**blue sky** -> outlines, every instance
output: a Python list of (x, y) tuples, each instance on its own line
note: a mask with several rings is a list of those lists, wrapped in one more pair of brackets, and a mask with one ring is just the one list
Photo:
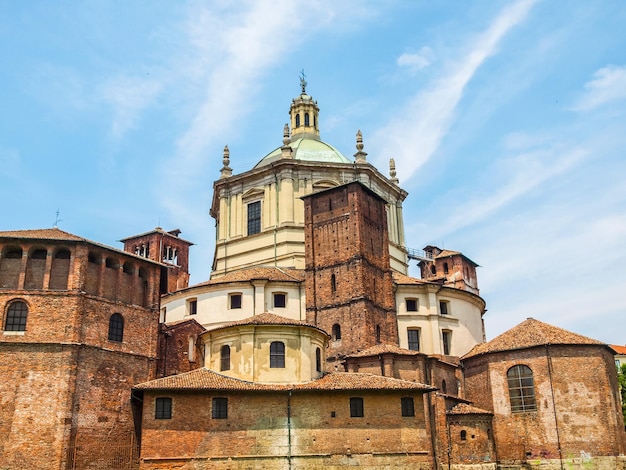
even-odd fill
[(193, 284), (208, 279), (213, 253), (214, 223), (208, 214), (213, 182), (220, 174), (223, 146), (229, 144), (234, 172), (243, 172), (280, 144), (291, 99), (299, 94), (299, 70), (305, 69), (309, 93), (319, 102), (321, 137), (350, 157), (355, 151), (355, 131), (362, 130), (368, 160), (388, 175), (388, 158), (395, 158), (401, 185), (410, 193), (404, 207), (407, 244), (414, 249), (430, 244), (461, 251), (479, 264), (479, 286), (489, 308), (485, 318), (488, 340), (530, 316), (613, 344), (625, 344), (626, 281), (626, 5), (622, 0), (590, 1), (436, 1), (406, 0), (337, 2), (324, 0), (192, 1), (34, 1), (22, 2), (0, 1), (0, 164), (1, 230), (52, 227), (60, 210), (59, 228), (119, 248), (116, 240), (157, 227), (182, 229), (182, 236), (193, 242), (191, 268)]

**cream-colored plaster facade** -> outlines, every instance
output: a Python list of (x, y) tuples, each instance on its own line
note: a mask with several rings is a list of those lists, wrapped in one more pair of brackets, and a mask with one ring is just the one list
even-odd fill
[[(428, 354), (445, 354), (443, 332), (449, 332), (449, 348), (446, 355), (461, 356), (469, 351), (474, 345), (484, 341), (484, 331), (482, 316), (485, 306), (483, 299), (476, 295), (468, 292), (439, 286), (432, 284), (425, 283), (418, 285), (398, 285), (396, 292), (396, 302), (399, 338), (399, 346), (409, 350), (408, 330), (417, 330), (419, 337), (419, 351)], [(447, 313), (441, 313), (441, 302), (446, 303)], [(407, 310), (407, 304), (418, 309), (411, 312)]]
[[(193, 318), (207, 329), (212, 329), (262, 313), (269, 312), (295, 320), (304, 320), (306, 316), (305, 311), (304, 285), (300, 282), (271, 281), (264, 279), (195, 286), (164, 297), (162, 304), (165, 321), (170, 322)], [(231, 308), (231, 299), (232, 295), (241, 295), (241, 307)], [(285, 300), (285, 307), (275, 306), (276, 294), (284, 294)], [(191, 304), (192, 300), (196, 302), (196, 313), (192, 315)]]
[[(322, 376), (328, 335), (317, 328), (305, 325), (279, 323), (249, 324), (244, 323), (205, 332), (201, 337), (205, 353), (203, 366), (227, 376), (252, 382), (271, 383), (299, 383), (311, 381)], [(280, 367), (272, 367), (270, 360), (270, 345), (275, 342), (284, 344), (284, 364)], [(222, 349), (225, 345), (229, 347), (229, 360), (227, 368), (222, 365)]]

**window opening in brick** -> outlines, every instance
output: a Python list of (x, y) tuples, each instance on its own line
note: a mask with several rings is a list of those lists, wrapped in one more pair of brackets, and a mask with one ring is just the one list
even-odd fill
[(410, 312), (414, 312), (418, 311), (418, 300), (416, 299), (405, 299), (406, 309), (406, 310)]
[(460, 438), (463, 442), (464, 441), (467, 439), (467, 432), (465, 430), (461, 430), (460, 433)]
[(47, 251), (44, 249), (37, 249), (35, 250), (34, 250), (31, 256), (31, 259), (44, 260), (45, 260), (47, 255)]
[(436, 268), (434, 264), (432, 264), (430, 268), (431, 274), (434, 275), (436, 274)]
[(228, 345), (224, 345), (221, 347), (220, 354), (220, 369), (221, 371), (225, 371), (230, 370), (230, 348)]
[(171, 419), (172, 413), (172, 399), (168, 397), (162, 397), (156, 398), (155, 407), (155, 419)]
[(274, 307), (277, 308), (285, 308), (286, 306), (286, 294), (282, 293), (274, 293), (273, 297), (274, 303)]
[(126, 274), (131, 274), (134, 272), (133, 267), (131, 263), (126, 262), (123, 266), (123, 272)]
[(449, 302), (445, 301), (440, 301), (440, 311), (442, 315), (446, 315), (449, 314)]
[(20, 301), (16, 301), (11, 303), (8, 309), (5, 324), (4, 331), (26, 331), (26, 327), (28, 311), (28, 308), (25, 302)]
[(380, 325), (377, 325), (376, 328), (376, 339), (375, 337), (376, 343), (380, 343), (381, 341), (381, 330)]
[(22, 257), (22, 249), (20, 248), (10, 248), (5, 251), (5, 253), (4, 258), (11, 259), (21, 259)]
[(441, 388), (443, 393), (446, 394), (447, 392), (447, 385), (445, 380), (442, 380), (442, 383)]
[(408, 331), (407, 329), (408, 343), (408, 348), (409, 350), (418, 351), (420, 350), (420, 330), (418, 329), (409, 329)]
[(270, 368), (285, 368), (285, 347), (284, 343), (280, 342), (272, 342), (270, 346)]
[(444, 274), (448, 274), (449, 272), (449, 267), (447, 262), (444, 262), (443, 266)]
[(242, 295), (240, 294), (230, 294), (229, 298), (230, 304), (230, 309), (241, 309), (242, 307)]
[(56, 253), (54, 257), (56, 258), (54, 259), (70, 259), (71, 255), (69, 250), (67, 249), (59, 249)]
[(341, 328), (339, 324), (334, 324), (332, 327), (332, 336), (331, 334), (332, 340), (336, 341), (341, 339)]
[(216, 397), (212, 399), (212, 419), (227, 419), (228, 415), (228, 399), (223, 397)]
[(321, 351), (321, 349), (320, 348), (316, 348), (316, 370), (317, 372), (321, 372), (322, 370)]
[(123, 338), (124, 322), (123, 316), (119, 313), (115, 313), (111, 315), (109, 322), (108, 339), (115, 342), (122, 342)]
[(351, 397), (350, 400), (350, 416), (353, 417), (363, 417), (364, 413), (363, 398), (359, 397)]
[(535, 390), (532, 370), (527, 365), (515, 365), (507, 371), (507, 377), (509, 392), (512, 413), (519, 413), (523, 412), (536, 411)]
[(331, 274), (331, 291), (334, 295), (336, 291), (336, 278), (335, 274)]
[(247, 207), (248, 225), (247, 223), (248, 231), (248, 235), (260, 233), (261, 229), (261, 201), (257, 201), (248, 204)]
[(403, 417), (412, 417), (415, 415), (414, 406), (414, 401), (413, 397), (402, 397), (401, 400), (401, 412)]
[(443, 353), (445, 355), (450, 355), (451, 347), (451, 331), (447, 331), (446, 330), (442, 331)]
[(94, 253), (91, 253), (91, 251), (88, 255), (88, 262), (94, 264), (99, 264), (99, 256)]
[(106, 258), (105, 263), (106, 268), (114, 269), (118, 267), (119, 266), (115, 259), (110, 258)]

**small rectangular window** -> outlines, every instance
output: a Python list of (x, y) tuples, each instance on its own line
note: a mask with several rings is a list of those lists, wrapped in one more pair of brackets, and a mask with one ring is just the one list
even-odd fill
[(449, 314), (449, 302), (445, 301), (440, 301), (440, 312), (442, 315), (446, 315)]
[(248, 225), (247, 223), (248, 231), (248, 235), (260, 233), (261, 225), (261, 201), (257, 201), (248, 204), (247, 207)]
[(420, 333), (419, 329), (409, 329), (408, 331), (407, 329), (408, 341), (408, 348), (409, 350), (418, 351), (420, 350), (420, 337), (419, 333)]
[(197, 313), (197, 300), (195, 299), (189, 301), (189, 315), (196, 315)]
[(405, 299), (406, 306), (406, 310), (409, 312), (414, 312), (418, 311), (418, 300), (416, 299)]
[(217, 397), (212, 399), (212, 419), (227, 419), (228, 415), (228, 398)]
[(157, 398), (155, 404), (155, 419), (171, 419), (172, 411), (172, 399), (168, 397), (164, 397), (160, 398)]
[(241, 309), (242, 307), (242, 295), (240, 294), (230, 294), (229, 298), (230, 308), (231, 309)]
[(286, 294), (282, 293), (274, 293), (274, 308), (285, 308), (286, 306)]
[(353, 417), (363, 417), (364, 415), (363, 398), (359, 397), (351, 397), (350, 400), (350, 416)]
[(414, 408), (414, 401), (413, 397), (402, 397), (401, 400), (401, 412), (403, 417), (412, 417), (415, 415)]
[(451, 331), (444, 331), (446, 330), (442, 331), (443, 352), (444, 355), (450, 355), (451, 347)]

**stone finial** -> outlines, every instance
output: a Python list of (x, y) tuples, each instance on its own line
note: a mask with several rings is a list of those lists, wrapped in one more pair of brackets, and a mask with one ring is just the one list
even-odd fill
[(288, 124), (285, 124), (283, 134), (283, 145), (281, 148), (281, 157), (284, 158), (292, 158), (292, 154), (293, 150), (289, 144), (290, 142), (290, 132)]
[(232, 168), (229, 167), (230, 161), (230, 152), (228, 147), (227, 144), (224, 148), (223, 157), (223, 166), (221, 170), (221, 172), (220, 179), (232, 176)]
[(363, 141), (362, 134), (360, 130), (358, 130), (356, 136), (356, 145), (357, 151), (354, 155), (356, 164), (357, 163), (366, 163), (366, 159), (367, 153), (363, 151), (364, 146)]
[(396, 171), (395, 160), (392, 158), (390, 158), (389, 163), (389, 172), (392, 183), (398, 185), (399, 181), (397, 177), (396, 178), (397, 173)]

